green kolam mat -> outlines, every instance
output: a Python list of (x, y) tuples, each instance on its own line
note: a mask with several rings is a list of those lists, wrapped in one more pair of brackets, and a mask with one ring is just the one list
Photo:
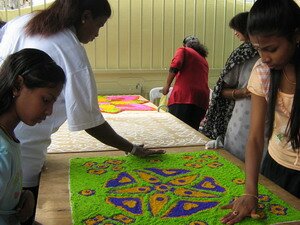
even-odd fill
[[(70, 187), (73, 225), (96, 225), (100, 224), (119, 225), (135, 224), (144, 225), (171, 225), (175, 224), (190, 225), (221, 224), (220, 219), (230, 211), (219, 208), (229, 203), (242, 194), (244, 189), (244, 173), (236, 166), (214, 151), (206, 151), (202, 150), (196, 152), (160, 155), (141, 159), (133, 156), (112, 157), (76, 158), (70, 160)], [(259, 189), (259, 208), (264, 219), (256, 220), (248, 218), (238, 224), (272, 224), (280, 222), (300, 220), (300, 212), (282, 200), (260, 184)]]

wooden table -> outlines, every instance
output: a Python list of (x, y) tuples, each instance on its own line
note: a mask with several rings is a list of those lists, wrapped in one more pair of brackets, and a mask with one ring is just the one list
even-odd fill
[[(70, 206), (68, 181), (69, 183), (69, 159), (76, 157), (85, 157), (108, 156), (121, 156), (125, 154), (120, 151), (104, 151), (102, 152), (76, 153), (56, 154), (48, 154), (45, 169), (42, 173), (39, 194), (36, 220), (44, 225), (72, 225)], [(260, 178), (260, 182), (278, 196), (291, 205), (300, 211), (300, 201), (295, 197), (284, 190), (267, 179), (261, 176)], [(198, 151), (200, 147), (178, 147), (176, 148), (167, 148), (167, 153)], [(224, 150), (217, 150), (227, 159), (233, 162), (238, 166), (243, 169), (244, 167), (243, 163)]]

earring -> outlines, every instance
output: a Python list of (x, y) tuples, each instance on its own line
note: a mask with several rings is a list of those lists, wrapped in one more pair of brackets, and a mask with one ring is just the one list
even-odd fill
[(85, 20), (82, 20), (82, 24), (86, 23), (85, 22)]

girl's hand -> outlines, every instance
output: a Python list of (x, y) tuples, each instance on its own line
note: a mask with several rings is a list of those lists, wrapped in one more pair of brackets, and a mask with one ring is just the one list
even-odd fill
[(256, 212), (257, 205), (258, 201), (257, 200), (254, 196), (250, 195), (243, 195), (237, 199), (232, 203), (228, 205), (221, 207), (221, 209), (231, 209), (232, 211), (226, 215), (221, 219), (221, 222), (225, 224), (234, 224), (239, 222), (245, 218), (245, 217), (250, 216), (255, 219), (259, 219), (260, 217)]
[(165, 154), (166, 151), (161, 149), (157, 150), (144, 148), (144, 145), (137, 145), (136, 148), (135, 152), (131, 154), (135, 155), (133, 156), (141, 157), (145, 157), (158, 154)]
[(246, 88), (248, 87), (245, 87), (241, 89), (242, 93), (242, 96), (245, 98), (247, 98), (251, 96), (251, 92)]
[(19, 218), (20, 222), (24, 222), (30, 218), (30, 216), (32, 216), (34, 211), (34, 207), (35, 203), (34, 196), (31, 191), (27, 190), (23, 191), (22, 191), (19, 202), (16, 209), (17, 209), (18, 213), (15, 215)]
[(169, 86), (165, 86), (164, 88), (163, 86), (162, 93), (163, 95), (167, 95), (169, 91), (170, 86), (169, 88)]

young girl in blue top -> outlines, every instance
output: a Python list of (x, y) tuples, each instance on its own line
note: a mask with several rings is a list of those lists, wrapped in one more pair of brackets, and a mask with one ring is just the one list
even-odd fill
[(44, 52), (36, 49), (24, 49), (9, 56), (4, 62), (0, 70), (0, 225), (16, 225), (28, 219), (33, 214), (34, 201), (33, 194), (29, 191), (22, 191), (22, 175), (20, 155), (19, 142), (14, 133), (14, 129), (20, 121), (28, 125), (32, 126), (45, 120), (47, 116), (52, 114), (53, 105), (61, 91), (65, 82), (65, 75), (62, 69)]

